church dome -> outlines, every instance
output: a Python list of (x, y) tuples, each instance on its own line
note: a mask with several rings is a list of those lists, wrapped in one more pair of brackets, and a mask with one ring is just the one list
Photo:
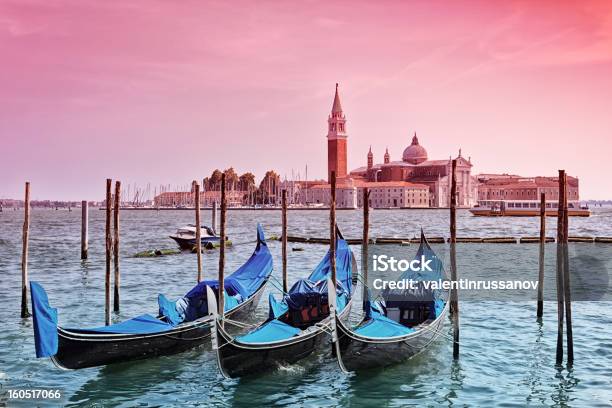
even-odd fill
[(411, 145), (406, 148), (403, 153), (403, 158), (402, 156), (403, 161), (413, 164), (418, 164), (427, 161), (428, 157), (426, 149), (419, 145), (418, 139), (415, 133), (412, 139)]

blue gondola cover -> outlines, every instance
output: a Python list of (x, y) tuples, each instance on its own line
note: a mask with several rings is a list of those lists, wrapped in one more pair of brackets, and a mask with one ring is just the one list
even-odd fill
[(275, 319), (281, 316), (286, 313), (289, 309), (289, 308), (286, 302), (276, 300), (273, 294), (269, 294), (269, 303), (270, 307), (269, 312), (269, 319)]
[(74, 332), (89, 333), (101, 333), (124, 334), (150, 334), (162, 332), (172, 329), (172, 325), (164, 322), (148, 314), (144, 314), (133, 318), (113, 325), (82, 329), (69, 328), (69, 330)]
[(287, 339), (299, 334), (301, 330), (275, 319), (266, 323), (255, 330), (243, 336), (236, 337), (239, 341), (246, 343), (261, 343), (277, 341)]
[[(224, 280), (225, 298), (224, 307), (227, 312), (253, 295), (261, 285), (269, 276), (273, 267), (272, 257), (266, 243), (262, 227), (258, 223), (257, 230), (257, 247), (249, 259), (243, 265)], [(175, 302), (168, 301), (162, 294), (158, 299), (160, 315), (164, 316), (174, 324), (192, 321), (202, 317), (208, 315), (208, 306), (206, 292), (206, 286), (211, 287), (218, 296), (219, 280), (206, 280), (199, 283), (189, 291), (186, 295)]]
[(36, 354), (37, 358), (54, 356), (57, 352), (58, 346), (57, 321), (57, 310), (49, 305), (47, 294), (41, 285), (31, 280), (30, 286), (32, 302), (33, 320)]

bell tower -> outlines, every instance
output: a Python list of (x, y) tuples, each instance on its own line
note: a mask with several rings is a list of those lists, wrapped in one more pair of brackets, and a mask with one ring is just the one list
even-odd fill
[(328, 131), (327, 135), (328, 143), (328, 182), (331, 178), (331, 172), (335, 171), (337, 178), (342, 178), (347, 176), (347, 146), (346, 119), (342, 110), (338, 89), (338, 85), (336, 82), (336, 89), (331, 113), (328, 119)]

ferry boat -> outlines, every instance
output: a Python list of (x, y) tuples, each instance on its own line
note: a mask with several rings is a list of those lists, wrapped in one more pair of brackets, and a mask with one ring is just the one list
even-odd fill
[[(540, 202), (535, 200), (479, 200), (476, 206), (472, 207), (469, 211), (476, 216), (540, 216)], [(568, 215), (586, 217), (590, 216), (591, 212), (588, 206), (581, 206), (578, 201), (570, 201), (568, 204)], [(558, 217), (558, 201), (546, 201), (546, 216)]]

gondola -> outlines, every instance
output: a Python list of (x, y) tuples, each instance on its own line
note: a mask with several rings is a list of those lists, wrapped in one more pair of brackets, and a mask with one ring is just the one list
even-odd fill
[[(241, 377), (272, 370), (284, 365), (295, 363), (312, 353), (325, 337), (329, 330), (330, 321), (328, 295), (328, 280), (330, 273), (330, 251), (325, 256), (307, 279), (301, 279), (295, 283), (281, 301), (277, 301), (272, 294), (269, 298), (269, 318), (255, 329), (242, 336), (233, 336), (227, 331), (222, 317), (216, 317), (212, 335), (212, 343), (217, 355), (218, 366), (223, 376), (227, 378)], [(348, 316), (352, 302), (352, 274), (357, 265), (349, 245), (337, 231), (336, 248), (336, 268), (337, 284), (335, 293), (337, 300), (337, 309), (340, 317)]]
[(415, 288), (403, 290), (383, 290), (382, 295), (383, 301), (371, 302), (368, 294), (364, 305), (365, 317), (354, 327), (349, 327), (332, 308), (331, 314), (334, 318), (332, 326), (332, 352), (336, 357), (342, 372), (353, 372), (365, 369), (388, 366), (408, 359), (421, 352), (440, 335), (444, 321), (449, 309), (449, 290), (427, 287), (424, 282), (439, 282), (447, 279), (443, 264), (429, 245), (423, 233), (421, 233), (421, 242), (415, 259), (420, 259), (423, 255), (428, 260), (432, 259), (431, 266), (432, 271), (420, 272), (407, 271), (399, 278), (415, 280)]
[[(31, 282), (32, 305), (36, 353), (37, 357), (50, 357), (57, 366), (64, 369), (78, 369), (179, 353), (197, 346), (207, 341), (211, 331), (212, 317), (208, 310), (207, 287), (218, 291), (219, 283), (215, 280), (207, 280), (199, 283), (183, 297), (174, 302), (170, 301), (162, 294), (158, 295), (159, 313), (157, 317), (147, 314), (141, 315), (126, 321), (108, 326), (84, 329), (80, 328), (65, 328), (57, 325), (57, 311), (49, 305), (47, 294), (37, 282)], [(255, 250), (249, 259), (225, 280), (225, 297), (224, 308), (227, 315), (236, 318), (244, 317), (252, 313), (257, 306), (272, 271), (272, 257), (266, 243), (262, 227), (257, 225), (257, 242)]]

